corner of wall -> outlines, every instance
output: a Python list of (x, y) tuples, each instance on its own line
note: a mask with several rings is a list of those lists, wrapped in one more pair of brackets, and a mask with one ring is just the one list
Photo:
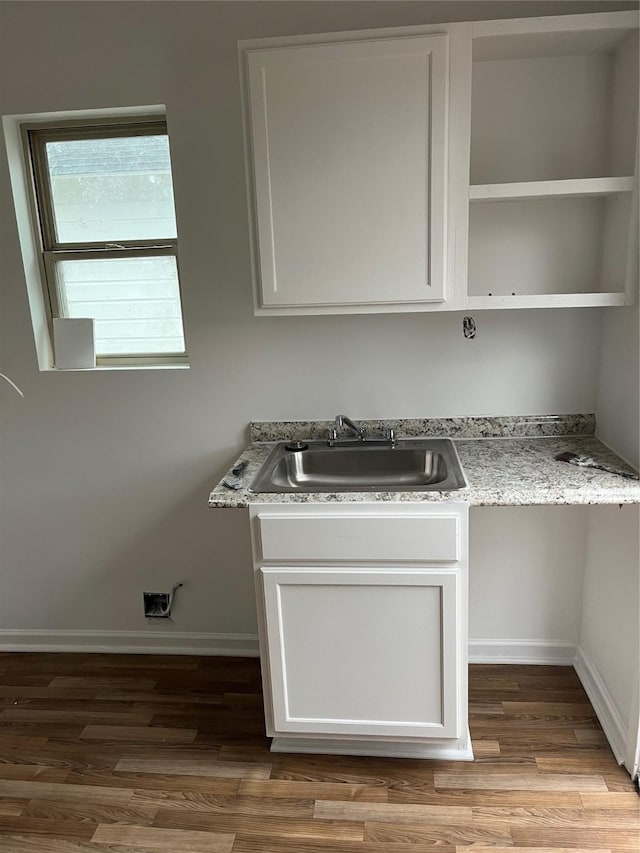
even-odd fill
[(637, 305), (604, 310), (596, 401), (597, 437), (637, 470), (640, 465), (640, 311)]
[(636, 505), (622, 506), (588, 506), (589, 518), (584, 577), (582, 618), (575, 668), (619, 761), (629, 768), (633, 765), (635, 746), (631, 741), (638, 736), (638, 694), (640, 655), (640, 629), (638, 623), (638, 604), (640, 597), (640, 581), (638, 574), (640, 539), (640, 507)]

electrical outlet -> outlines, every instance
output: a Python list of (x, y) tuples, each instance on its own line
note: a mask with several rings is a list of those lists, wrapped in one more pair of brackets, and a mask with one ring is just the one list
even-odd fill
[(144, 614), (145, 618), (157, 618), (170, 619), (170, 603), (171, 593), (155, 593), (143, 592)]

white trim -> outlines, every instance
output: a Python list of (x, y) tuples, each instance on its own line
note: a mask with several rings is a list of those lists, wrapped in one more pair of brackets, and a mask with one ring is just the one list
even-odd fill
[(638, 27), (638, 14), (636, 10), (532, 17), (526, 18), (476, 21), (472, 23), (473, 31), (473, 38), (484, 38), (493, 36), (526, 35), (533, 33), (577, 32), (592, 30), (621, 29), (633, 29)]
[(172, 654), (218, 656), (257, 657), (259, 653), (257, 634), (230, 634), (197, 632), (145, 631), (125, 631), (0, 629), (0, 652), (71, 652), (134, 654)]
[(454, 740), (448, 743), (444, 741), (424, 742), (420, 743), (404, 742), (400, 739), (394, 742), (378, 740), (366, 740), (306, 738), (276, 736), (272, 739), (271, 752), (292, 753), (331, 754), (381, 757), (470, 761), (474, 760), (471, 742), (468, 733), (461, 741)]
[(628, 737), (628, 731), (614, 703), (612, 698), (598, 672), (594, 663), (581, 645), (578, 645), (574, 667), (577, 674), (594, 709), (615, 757), (619, 764), (623, 764), (627, 757), (626, 752)]
[(470, 295), (467, 300), (467, 310), (494, 309), (552, 308), (595, 307), (621, 306), (628, 304), (626, 295), (624, 291), (618, 292), (563, 293), (510, 295), (506, 294), (497, 294), (493, 296), (476, 296)]
[[(147, 631), (120, 631), (21, 629), (0, 629), (0, 651), (31, 651), (46, 652), (67, 651), (136, 654), (182, 654), (259, 656), (258, 637), (253, 634), (230, 634), (195, 632)], [(576, 657), (576, 648), (574, 644), (555, 641), (521, 640), (480, 640), (469, 641), (469, 663), (504, 663), (573, 665)]]
[(469, 663), (531, 664), (556, 665), (570, 666), (574, 664), (576, 653), (576, 644), (558, 641), (546, 640), (522, 640), (470, 639), (469, 644)]
[(633, 780), (637, 781), (640, 777), (640, 685), (637, 678), (635, 679), (632, 702), (629, 717), (629, 725), (627, 733), (627, 741), (625, 751), (625, 766)]

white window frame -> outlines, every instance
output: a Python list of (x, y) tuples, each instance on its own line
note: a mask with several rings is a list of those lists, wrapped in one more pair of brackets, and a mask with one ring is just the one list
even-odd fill
[[(177, 238), (149, 240), (120, 240), (112, 242), (61, 242), (57, 239), (46, 148), (48, 142), (80, 139), (126, 137), (148, 135), (168, 135), (165, 115), (160, 115), (122, 116), (21, 123), (20, 130), (25, 158), (30, 168), (30, 204), (33, 220), (37, 227), (39, 242), (41, 283), (50, 336), (53, 341), (53, 319), (61, 317), (56, 274), (56, 262), (74, 260), (138, 258), (165, 256), (174, 257), (177, 269), (182, 323), (185, 336), (180, 279)], [(148, 353), (101, 355), (96, 356), (96, 366), (188, 365), (188, 356), (186, 351), (179, 353)]]

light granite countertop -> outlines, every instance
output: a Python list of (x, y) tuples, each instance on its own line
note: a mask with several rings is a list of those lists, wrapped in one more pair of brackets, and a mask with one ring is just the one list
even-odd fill
[[(640, 481), (555, 460), (557, 454), (566, 451), (591, 457), (598, 463), (629, 471), (633, 470), (594, 436), (595, 421), (591, 415), (548, 418), (488, 419), (469, 418), (443, 421), (375, 421), (376, 426), (395, 423), (399, 438), (421, 435), (443, 435), (445, 429), (454, 442), (466, 475), (469, 488), (452, 491), (404, 491), (258, 494), (250, 490), (250, 486), (275, 444), (273, 439), (314, 438), (323, 427), (305, 422), (252, 424), (252, 437), (261, 436), (262, 441), (254, 441), (238, 458), (210, 494), (208, 506), (216, 508), (242, 508), (253, 502), (278, 503), (377, 502), (435, 502), (462, 501), (474, 506), (603, 504), (640, 504)], [(238, 478), (230, 470), (242, 461), (246, 466)], [(224, 479), (235, 483), (240, 487), (235, 491), (223, 485)], [(474, 437), (488, 434), (492, 437)]]

